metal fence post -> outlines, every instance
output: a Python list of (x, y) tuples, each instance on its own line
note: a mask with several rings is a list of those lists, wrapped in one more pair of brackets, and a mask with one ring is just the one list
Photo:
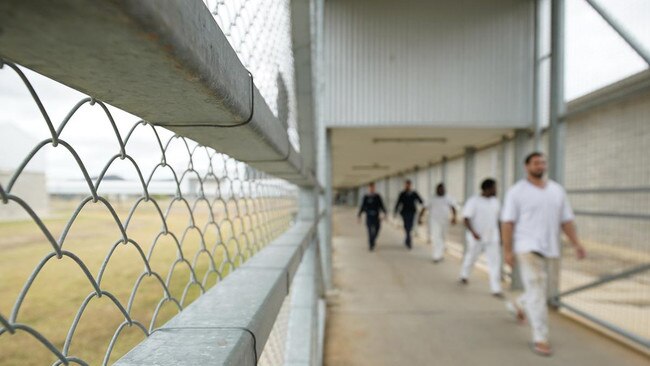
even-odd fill
[(445, 156), (442, 157), (441, 168), (441, 181), (446, 187), (447, 183), (448, 158)]
[[(565, 17), (563, 0), (553, 0), (551, 4), (551, 69), (550, 102), (549, 147), (549, 177), (562, 185), (564, 178), (564, 158), (565, 124), (562, 117), (565, 113), (566, 107), (564, 96), (564, 27)], [(559, 293), (559, 285), (561, 258), (559, 258), (557, 262), (552, 266), (548, 268), (548, 297), (552, 298)]]
[[(465, 147), (464, 160), (464, 202), (466, 202), (475, 192), (474, 188), (475, 184), (475, 158), (476, 148), (472, 147)], [(463, 235), (463, 252), (465, 253), (467, 246), (467, 242), (466, 235)], [(468, 230), (464, 229), (464, 234)]]
[[(515, 130), (514, 145), (514, 154), (513, 159), (514, 167), (514, 180), (515, 182), (525, 177), (524, 166), (524, 159), (527, 153), (526, 145), (529, 137), (529, 131), (524, 129)], [(512, 269), (511, 278), (511, 289), (515, 290), (519, 290), (523, 288), (518, 267), (516, 264)]]

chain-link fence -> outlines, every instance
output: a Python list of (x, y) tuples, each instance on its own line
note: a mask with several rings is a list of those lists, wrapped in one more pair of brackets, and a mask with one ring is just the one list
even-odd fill
[(566, 166), (566, 187), (577, 217), (576, 221), (580, 235), (588, 251), (588, 258), (578, 262), (568, 247), (563, 256), (560, 286), (560, 299), (563, 304), (599, 323), (603, 321), (630, 336), (650, 349), (650, 247), (647, 240), (650, 235), (650, 170), (647, 163), (647, 147), (650, 142), (650, 128), (647, 117), (650, 110), (650, 93), (600, 108), (591, 112), (571, 118), (567, 125)]
[(203, 0), (213, 15), (217, 23), (244, 65), (255, 77), (255, 83), (270, 108), (287, 128), (290, 140), (296, 150), (299, 150), (299, 141), (297, 131), (297, 110), (294, 73), (294, 62), (291, 38), (291, 23), (290, 4), (288, 0)]
[[(129, 115), (91, 97), (82, 97), (77, 103), (63, 104), (62, 99), (41, 99), (38, 86), (33, 86), (28, 79), (40, 77), (8, 62), (2, 62), (2, 111), (19, 110), (23, 118), (11, 119), (0, 127), (2, 136), (0, 174), (0, 263), (0, 365), (46, 364), (110, 364), (287, 229), (295, 217), (297, 206), (297, 188), (285, 181), (269, 176), (214, 150)], [(78, 94), (58, 84), (48, 95)], [(17, 89), (22, 89), (22, 100), (3, 98), (15, 94)], [(59, 122), (57, 116), (61, 110), (66, 110)], [(24, 136), (45, 136), (39, 140)]]

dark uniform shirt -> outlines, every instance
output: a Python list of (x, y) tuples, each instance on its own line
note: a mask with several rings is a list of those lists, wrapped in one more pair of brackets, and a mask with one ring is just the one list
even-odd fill
[[(410, 190), (412, 191), (402, 191), (399, 196), (397, 202), (395, 206), (395, 212), (407, 213), (412, 213), (416, 212), (416, 201), (423, 205), (423, 201), (419, 195), (416, 191)], [(401, 205), (401, 210), (399, 209)]]
[(380, 195), (375, 193), (376, 194), (368, 194), (364, 195), (361, 206), (359, 210), (358, 217), (365, 211), (368, 217), (378, 217), (380, 211), (386, 212), (383, 202)]

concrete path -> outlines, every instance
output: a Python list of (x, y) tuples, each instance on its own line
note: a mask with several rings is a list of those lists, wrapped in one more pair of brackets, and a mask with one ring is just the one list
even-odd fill
[(529, 330), (527, 326), (518, 326), (505, 310), (503, 302), (490, 296), (486, 277), (480, 270), (475, 272), (467, 288), (456, 284), (460, 264), (458, 259), (450, 257), (440, 264), (432, 264), (428, 245), (417, 243), (412, 251), (407, 251), (401, 243), (403, 239), (400, 232), (387, 224), (383, 224), (376, 252), (368, 252), (365, 236), (365, 226), (357, 223), (352, 210), (336, 209), (334, 217), (334, 279), (337, 292), (329, 298), (325, 353), (325, 364), (330, 366), (433, 365), (522, 365), (526, 366), (547, 365), (581, 365), (596, 366), (649, 365), (650, 360), (560, 315), (551, 315), (551, 337), (555, 352), (553, 358), (543, 358), (532, 353), (528, 348)]

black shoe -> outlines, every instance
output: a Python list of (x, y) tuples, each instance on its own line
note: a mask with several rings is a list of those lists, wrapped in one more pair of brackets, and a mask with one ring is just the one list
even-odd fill
[(503, 293), (499, 292), (497, 293), (492, 293), (492, 296), (498, 299), (505, 299), (505, 295), (504, 297)]
[(463, 285), (467, 285), (468, 284), (468, 280), (465, 278), (461, 278), (459, 281), (459, 283)]

